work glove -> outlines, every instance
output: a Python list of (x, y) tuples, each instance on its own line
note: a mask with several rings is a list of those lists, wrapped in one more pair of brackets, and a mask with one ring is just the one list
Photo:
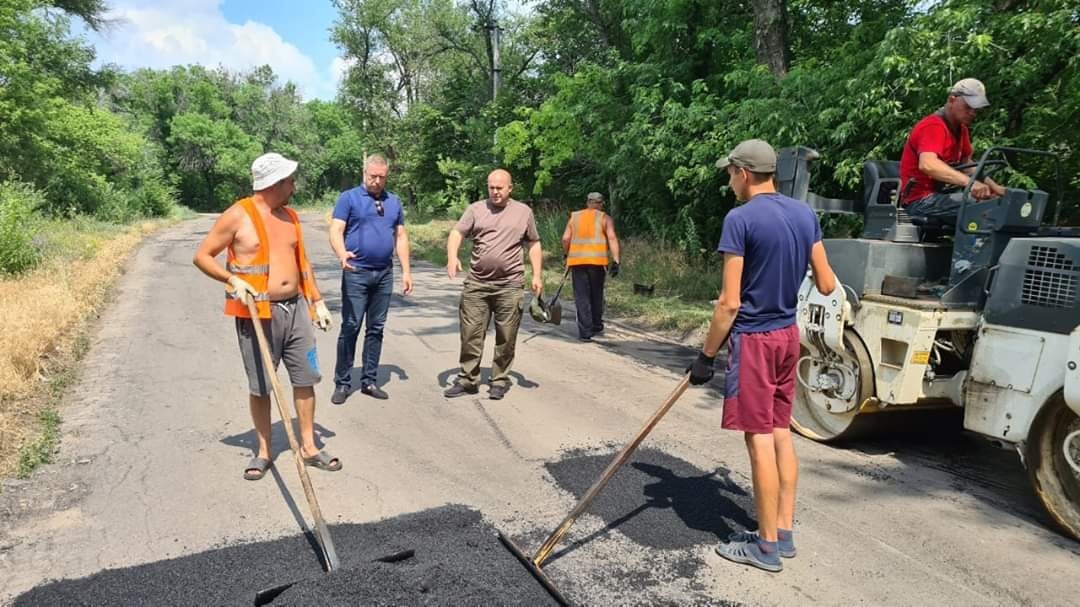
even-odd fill
[(315, 303), (315, 315), (316, 313), (315, 325), (321, 330), (326, 331), (332, 326), (332, 317), (323, 300), (320, 300)]
[(254, 300), (260, 293), (251, 285), (235, 275), (229, 277), (227, 282), (233, 289), (240, 300), (246, 302), (246, 294), (251, 296)]
[(609, 270), (609, 276), (612, 278), (616, 278), (620, 271), (620, 265), (618, 261), (613, 261)]
[(690, 383), (693, 385), (701, 385), (706, 383), (712, 379), (714, 375), (714, 370), (713, 366), (715, 357), (706, 356), (703, 351), (699, 353), (696, 359), (686, 370), (690, 375)]

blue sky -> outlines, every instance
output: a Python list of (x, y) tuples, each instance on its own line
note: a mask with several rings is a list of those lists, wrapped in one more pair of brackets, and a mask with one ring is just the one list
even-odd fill
[(328, 30), (337, 17), (336, 9), (326, 0), (109, 0), (110, 16), (116, 23), (103, 33), (87, 32), (86, 37), (97, 49), (98, 63), (112, 63), (131, 69), (140, 67), (163, 68), (179, 64), (199, 63), (212, 68), (220, 65), (233, 70), (245, 70), (261, 64), (269, 64), (282, 80), (293, 80), (305, 98), (333, 98), (344, 64), (330, 39)]
[[(103, 32), (85, 32), (86, 38), (97, 48), (98, 64), (111, 63), (129, 69), (144, 67), (160, 69), (175, 65), (198, 64), (213, 68), (219, 65), (234, 71), (248, 70), (259, 65), (269, 64), (282, 81), (290, 80), (297, 84), (304, 99), (330, 99), (335, 96), (338, 82), (346, 66), (330, 38), (329, 29), (337, 18), (337, 12), (329, 0), (107, 0), (113, 25)], [(508, 0), (506, 4), (512, 12), (529, 14), (529, 0)]]
[(339, 51), (331, 40), (329, 31), (337, 17), (337, 12), (329, 0), (225, 0), (221, 5), (222, 13), (229, 22), (242, 23), (249, 20), (259, 21), (270, 26), (285, 40), (295, 45), (313, 60), (317, 66), (330, 66)]

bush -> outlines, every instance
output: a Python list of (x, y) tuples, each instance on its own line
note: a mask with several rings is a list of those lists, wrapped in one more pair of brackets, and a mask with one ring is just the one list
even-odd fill
[(479, 168), (466, 162), (442, 157), (437, 163), (440, 174), (444, 177), (445, 184), (444, 189), (436, 196), (434, 208), (438, 212), (444, 212), (452, 217), (459, 217), (468, 205), (477, 200), (478, 181), (477, 176)]
[(292, 201), (290, 205), (295, 208), (311, 209), (321, 211), (332, 212), (341, 193), (331, 189), (327, 189), (317, 196), (312, 197), (307, 195), (302, 191), (293, 196)]
[(5, 182), (0, 184), (0, 274), (18, 274), (31, 268), (39, 262), (42, 255), (35, 245), (34, 238), (38, 229), (34, 211), (46, 203), (44, 195), (29, 185), (23, 183)]
[(176, 191), (168, 184), (161, 169), (151, 157), (144, 157), (127, 174), (119, 175), (113, 180), (103, 182), (96, 193), (98, 200), (94, 206), (93, 217), (105, 221), (124, 224), (139, 219), (168, 216), (175, 206)]
[(168, 183), (159, 164), (151, 157), (145, 157), (135, 170), (130, 183), (131, 194), (129, 200), (134, 218), (164, 217), (170, 215), (176, 207), (177, 192), (173, 186)]
[(534, 214), (543, 249), (550, 258), (562, 259), (562, 236), (570, 213), (551, 209), (534, 209)]

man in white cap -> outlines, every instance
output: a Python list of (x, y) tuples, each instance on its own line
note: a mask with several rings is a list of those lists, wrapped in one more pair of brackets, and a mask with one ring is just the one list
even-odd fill
[[(244, 479), (261, 480), (271, 463), (270, 437), (271, 425), (270, 381), (264, 368), (247, 301), (252, 298), (269, 345), (274, 367), (284, 360), (289, 375), (299, 419), (302, 456), (308, 465), (331, 471), (341, 470), (341, 461), (316, 447), (314, 439), (315, 386), (321, 379), (312, 322), (325, 332), (331, 325), (331, 316), (318, 289), (304, 246), (298, 215), (286, 206), (295, 190), (295, 175), (298, 163), (275, 153), (268, 153), (257, 158), (252, 165), (253, 195), (236, 202), (220, 216), (195, 253), (194, 264), (208, 276), (226, 284), (225, 315), (233, 317), (249, 386), (249, 406), (258, 439), (257, 452), (244, 470)], [(227, 249), (227, 263), (224, 267), (214, 258)]]
[[(950, 88), (945, 105), (916, 124), (905, 143), (900, 161), (900, 201), (910, 215), (950, 217), (956, 215), (963, 201), (962, 192), (940, 192), (941, 187), (950, 186), (966, 187), (974, 168), (959, 170), (952, 167), (972, 162), (972, 151), (969, 129), (978, 111), (990, 105), (983, 83), (973, 78), (966, 78), (957, 82)], [(988, 177), (971, 185), (971, 196), (978, 201), (1004, 195), (1006, 190)]]

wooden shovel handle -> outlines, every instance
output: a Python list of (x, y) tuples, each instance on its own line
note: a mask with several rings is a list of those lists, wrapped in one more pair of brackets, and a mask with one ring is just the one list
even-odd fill
[(620, 451), (590, 488), (576, 506), (548, 538), (533, 557), (532, 562), (537, 568), (541, 567), (553, 549), (577, 519), (587, 508), (619, 469), (629, 458), (639, 445), (672, 407), (689, 386), (689, 374), (687, 374), (665, 400), (659, 409), (647, 420), (645, 424), (635, 437)]
[(255, 302), (250, 293), (243, 293), (260, 349), (264, 372), (270, 381), (279, 413), (294, 457), (303, 488), (315, 522), (315, 534), (323, 551), (323, 556), (329, 572), (339, 567), (339, 561), (330, 534), (323, 517), (303, 457), (300, 446), (294, 433), (293, 419), (286, 407), (282, 389), (278, 381), (272, 358)]

